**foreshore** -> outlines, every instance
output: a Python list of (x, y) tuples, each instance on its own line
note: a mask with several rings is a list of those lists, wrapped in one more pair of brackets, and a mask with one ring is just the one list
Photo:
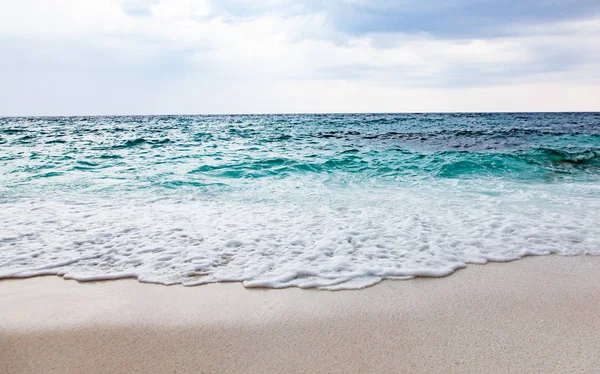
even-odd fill
[(600, 256), (566, 257), (565, 256), (528, 257), (511, 263), (471, 265), (446, 278), (421, 278), (405, 281), (385, 281), (368, 289), (336, 292), (296, 289), (246, 289), (239, 283), (213, 284), (199, 287), (167, 286), (140, 283), (135, 279), (82, 283), (53, 276), (0, 280), (0, 373), (258, 373), (295, 372), (362, 373), (366, 372), (421, 373), (457, 372), (464, 373), (593, 373), (600, 369)]

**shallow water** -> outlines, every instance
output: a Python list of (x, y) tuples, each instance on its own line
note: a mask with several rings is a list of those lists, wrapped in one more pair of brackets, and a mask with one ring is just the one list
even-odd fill
[(513, 260), (529, 254), (600, 254), (600, 113), (533, 114), (407, 114), (204, 116), (0, 118), (0, 277), (20, 277), (41, 274), (58, 274), (81, 280), (102, 279), (132, 276), (146, 282), (197, 284), (219, 281), (243, 281), (246, 286), (287, 287), (360, 288), (387, 278), (447, 275), (469, 263)]

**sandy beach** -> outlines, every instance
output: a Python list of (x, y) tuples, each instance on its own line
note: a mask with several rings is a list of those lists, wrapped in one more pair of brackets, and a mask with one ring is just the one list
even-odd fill
[(240, 283), (216, 284), (198, 287), (166, 286), (140, 283), (132, 279), (103, 282), (80, 283), (53, 276), (0, 281), (0, 373), (168, 373), (201, 372), (205, 373), (260, 372), (401, 372), (594, 373), (600, 366), (600, 257), (570, 257), (550, 256), (523, 259), (517, 262), (468, 267), (447, 278), (386, 281), (365, 290), (335, 292), (295, 289), (244, 289)]

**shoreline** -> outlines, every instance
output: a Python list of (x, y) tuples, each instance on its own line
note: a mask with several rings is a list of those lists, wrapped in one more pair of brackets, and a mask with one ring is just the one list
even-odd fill
[(80, 283), (55, 276), (0, 280), (0, 373), (61, 372), (351, 372), (592, 372), (600, 366), (600, 312), (600, 256), (542, 256), (525, 258), (514, 262), (471, 265), (443, 278), (419, 278), (401, 281), (386, 280), (367, 289), (330, 292), (311, 289), (246, 289), (239, 283), (221, 283), (192, 287), (158, 285), (127, 279)]

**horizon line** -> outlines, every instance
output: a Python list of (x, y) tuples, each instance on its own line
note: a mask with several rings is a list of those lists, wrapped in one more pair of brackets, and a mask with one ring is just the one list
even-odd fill
[(159, 117), (182, 116), (245, 116), (292, 115), (367, 115), (372, 114), (387, 115), (410, 114), (422, 115), (425, 114), (557, 114), (561, 113), (566, 114), (585, 114), (600, 113), (600, 109), (595, 111), (443, 111), (389, 112), (385, 111), (363, 112), (258, 112), (254, 113), (250, 112), (215, 113), (173, 113), (169, 114), (165, 113), (161, 114), (82, 114), (60, 115), (12, 115), (4, 116), (0, 115), (0, 119), (11, 118), (46, 118), (59, 117), (66, 118), (89, 117)]

